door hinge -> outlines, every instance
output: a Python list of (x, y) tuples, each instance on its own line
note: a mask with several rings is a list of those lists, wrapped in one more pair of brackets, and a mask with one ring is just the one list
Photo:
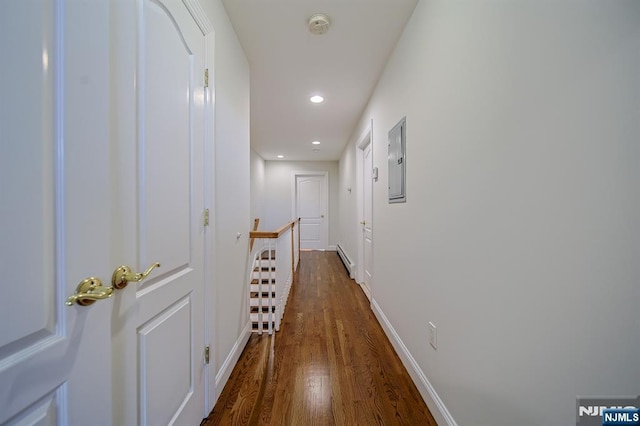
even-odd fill
[(209, 71), (210, 70), (206, 69), (204, 71), (204, 86), (205, 88), (209, 87)]
[(207, 345), (206, 344), (204, 353), (205, 363), (208, 364), (210, 363), (210, 345)]
[(209, 209), (205, 209), (204, 212), (204, 214), (203, 223), (205, 227), (208, 227), (210, 223), (210, 213)]

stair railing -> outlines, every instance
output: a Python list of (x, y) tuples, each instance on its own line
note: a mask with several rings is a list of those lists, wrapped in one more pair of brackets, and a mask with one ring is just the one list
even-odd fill
[[(254, 224), (252, 232), (255, 231), (257, 231), (259, 224), (260, 220), (259, 218), (255, 218), (254, 220)], [(255, 238), (254, 237), (250, 237), (250, 252), (251, 250), (252, 252), (255, 240)]]
[[(257, 307), (257, 331), (261, 335), (265, 330), (270, 334), (280, 329), (280, 325), (289, 293), (299, 261), (300, 246), (299, 241), (299, 218), (286, 224), (274, 231), (262, 231), (254, 230), (250, 232), (251, 248), (254, 241), (258, 241), (253, 258), (250, 277), (252, 282), (256, 282), (257, 296), (256, 298), (250, 298), (250, 308)], [(257, 228), (258, 218), (253, 224)], [(256, 292), (250, 289), (250, 294)]]

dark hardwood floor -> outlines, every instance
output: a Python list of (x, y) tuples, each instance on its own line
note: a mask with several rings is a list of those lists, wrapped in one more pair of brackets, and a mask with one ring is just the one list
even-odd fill
[(335, 252), (302, 252), (300, 264), (285, 312), (280, 331), (271, 336), (253, 334), (211, 414), (202, 424), (208, 425), (437, 425), (371, 310), (367, 299), (359, 287), (349, 277)]

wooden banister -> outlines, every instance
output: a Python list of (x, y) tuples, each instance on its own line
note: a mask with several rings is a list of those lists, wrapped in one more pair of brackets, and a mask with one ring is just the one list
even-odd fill
[(293, 220), (274, 231), (250, 231), (250, 238), (258, 238), (262, 239), (267, 238), (277, 238), (290, 228), (294, 227), (297, 221), (298, 220)]
[[(260, 219), (259, 218), (255, 218), (254, 221), (253, 231), (251, 232), (257, 231), (259, 224)], [(250, 251), (252, 250), (254, 243), (254, 238), (252, 237), (250, 237)]]

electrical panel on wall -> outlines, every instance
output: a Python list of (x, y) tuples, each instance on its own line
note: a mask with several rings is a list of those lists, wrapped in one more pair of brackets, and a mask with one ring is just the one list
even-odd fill
[(388, 169), (389, 177), (388, 181), (389, 189), (389, 196), (388, 194), (389, 203), (401, 203), (406, 202), (406, 116), (389, 131), (388, 141), (389, 139), (388, 152)]

